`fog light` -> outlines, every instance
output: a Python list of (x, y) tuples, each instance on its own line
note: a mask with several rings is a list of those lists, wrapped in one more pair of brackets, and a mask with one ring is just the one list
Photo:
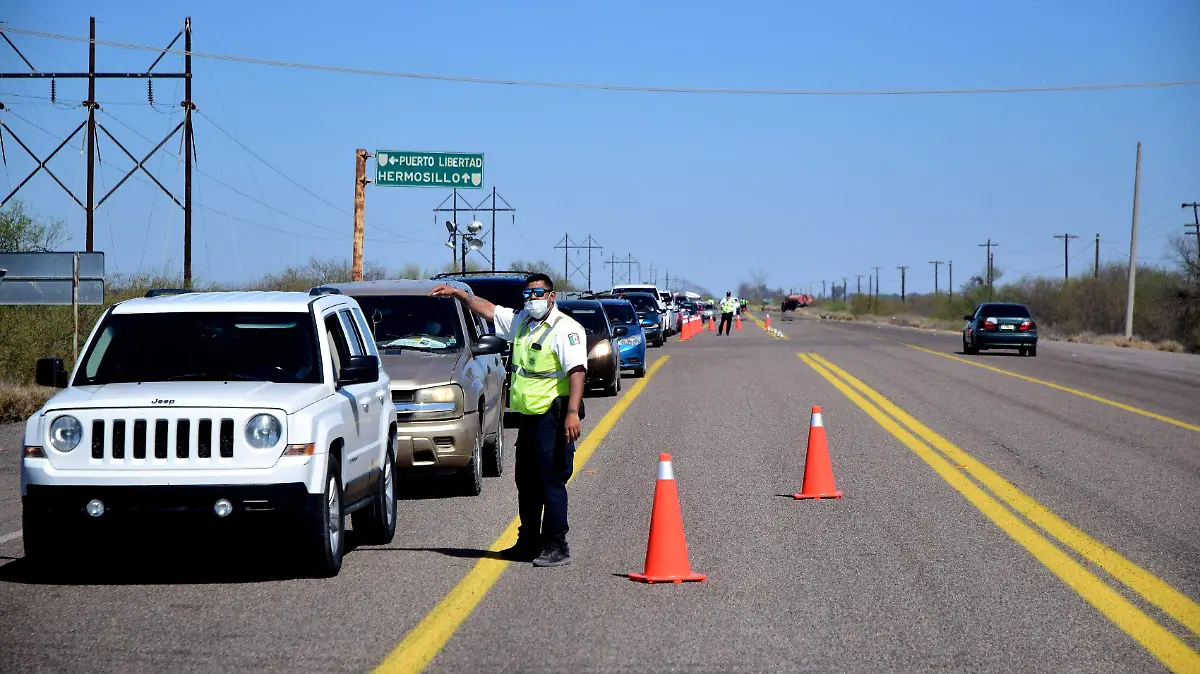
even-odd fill
[(213, 508), (216, 515), (223, 518), (231, 514), (233, 508), (231, 502), (228, 500), (223, 498), (216, 501)]
[(95, 517), (99, 517), (105, 513), (105, 505), (99, 499), (93, 499), (86, 504), (85, 509), (88, 515)]

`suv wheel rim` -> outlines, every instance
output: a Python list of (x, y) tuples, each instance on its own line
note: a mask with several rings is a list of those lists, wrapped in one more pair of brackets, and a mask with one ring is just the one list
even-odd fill
[(392, 462), (389, 457), (385, 462), (383, 470), (384, 496), (385, 501), (384, 506), (386, 521), (389, 528), (393, 525), (396, 507), (396, 495), (394, 492), (394, 486), (392, 466)]
[(341, 520), (340, 501), (336, 479), (331, 475), (328, 485), (327, 511), (328, 517), (328, 532), (331, 552), (336, 554), (339, 548), (342, 524)]

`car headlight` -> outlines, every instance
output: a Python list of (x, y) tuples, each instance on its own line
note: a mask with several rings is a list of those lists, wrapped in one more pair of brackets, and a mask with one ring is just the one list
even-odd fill
[(414, 393), (413, 403), (409, 404), (401, 403), (396, 403), (396, 409), (402, 418), (407, 418), (415, 421), (444, 420), (460, 418), (463, 414), (465, 396), (462, 388), (455, 383), (419, 389)]
[(619, 339), (618, 343), (623, 346), (635, 346), (639, 345), (642, 341), (642, 335), (633, 335), (632, 336), (624, 337)]
[(55, 449), (61, 452), (69, 452), (76, 448), (81, 442), (83, 428), (78, 419), (68, 415), (64, 415), (55, 419), (50, 428), (50, 442)]
[(282, 426), (280, 421), (271, 414), (257, 414), (247, 422), (245, 430), (245, 439), (250, 446), (256, 449), (266, 449), (274, 446), (280, 441), (282, 434)]
[(600, 341), (593, 349), (590, 356), (595, 357), (604, 357), (611, 354), (611, 347), (609, 341)]

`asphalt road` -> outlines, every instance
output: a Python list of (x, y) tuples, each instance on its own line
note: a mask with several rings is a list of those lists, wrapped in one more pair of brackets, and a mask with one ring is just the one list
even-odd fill
[[(138, 546), (110, 544), (81, 556), (78, 574), (50, 579), (22, 565), (20, 538), (4, 539), (20, 528), (16, 427), (0, 427), (0, 671), (360, 671), (428, 662), (427, 671), (863, 671), (1186, 671), (1200, 662), (1200, 404), (1200, 358), (1044, 342), (1037, 358), (960, 355), (957, 336), (773, 317), (788, 339), (773, 339), (751, 321), (728, 338), (710, 332), (650, 352), (664, 361), (642, 385), (628, 379), (620, 398), (590, 398), (580, 468), (570, 486), (572, 566), (552, 570), (497, 562), (487, 554), (517, 513), (510, 452), (504, 477), (486, 480), (482, 496), (444, 498), (429, 487), (403, 501), (401, 525), (392, 546), (350, 551), (340, 577), (325, 580), (291, 579), (267, 543), (250, 555), (229, 555), (230, 541), (189, 535), (192, 551), (165, 555), (158, 531), (143, 534)], [(632, 582), (623, 574), (642, 571), (659, 452), (672, 453), (692, 568), (709, 576), (704, 583), (650, 585)], [(812, 405), (822, 406), (840, 500), (798, 501)]]

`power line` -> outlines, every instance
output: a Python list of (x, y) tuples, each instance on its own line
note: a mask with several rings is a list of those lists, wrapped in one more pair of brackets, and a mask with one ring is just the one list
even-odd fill
[(828, 90), (708, 88), (626, 85), (489, 78), (396, 71), (325, 65), (183, 50), (168, 49), (136, 44), (86, 38), (0, 25), (0, 32), (81, 43), (89, 43), (116, 48), (186, 56), (240, 63), (348, 74), (466, 83), (552, 88), (654, 93), (670, 93), (736, 95), (797, 96), (883, 96), (1027, 93), (1108, 90), (1200, 85), (1200, 80), (1082, 85), (1056, 85), (1032, 87), (888, 90)]

